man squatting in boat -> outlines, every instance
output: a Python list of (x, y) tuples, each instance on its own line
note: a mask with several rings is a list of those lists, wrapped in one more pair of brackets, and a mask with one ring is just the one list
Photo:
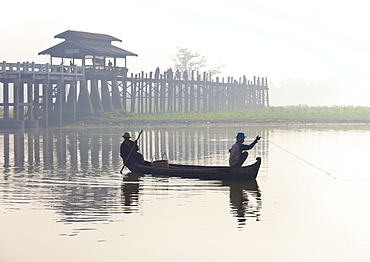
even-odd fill
[(128, 167), (129, 166), (133, 164), (140, 164), (144, 163), (144, 159), (142, 154), (138, 152), (139, 148), (136, 140), (135, 142), (131, 140), (131, 136), (129, 132), (125, 132), (123, 136), (124, 140), (121, 144), (120, 149), (120, 155), (124, 161), (124, 165)]
[(236, 138), (236, 142), (229, 150), (230, 154), (229, 163), (230, 167), (241, 167), (244, 162), (247, 158), (248, 156), (248, 152), (246, 151), (243, 152), (243, 150), (247, 150), (252, 149), (261, 137), (257, 135), (255, 139), (251, 144), (247, 145), (243, 144), (246, 136), (242, 133), (241, 132), (237, 134)]

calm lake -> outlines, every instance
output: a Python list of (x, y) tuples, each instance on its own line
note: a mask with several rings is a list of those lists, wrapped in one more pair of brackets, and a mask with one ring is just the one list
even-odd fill
[(228, 150), (234, 142), (236, 132), (246, 132), (246, 143), (251, 143), (256, 135), (262, 135), (261, 141), (250, 152), (246, 164), (252, 164), (257, 156), (262, 157), (262, 164), (256, 181), (242, 182), (228, 182), (132, 175), (126, 168), (123, 175), (119, 173), (122, 166), (119, 150), (123, 132), (128, 131), (136, 138), (140, 130), (115, 128), (97, 129), (53, 129), (22, 132), (0, 132), (0, 261), (12, 262), (47, 261), (213, 261), (370, 261), (370, 162), (368, 153), (370, 148), (370, 126), (284, 127), (242, 126), (155, 128), (145, 128), (138, 145), (146, 159), (159, 158), (165, 153), (171, 163), (210, 165), (228, 165)]

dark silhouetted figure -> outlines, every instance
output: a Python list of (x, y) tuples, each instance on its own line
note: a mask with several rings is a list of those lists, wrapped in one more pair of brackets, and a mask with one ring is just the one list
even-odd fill
[(137, 143), (131, 140), (131, 136), (129, 132), (127, 132), (121, 137), (124, 137), (124, 141), (121, 143), (120, 150), (120, 155), (122, 158), (124, 162), (125, 166), (129, 167), (130, 165), (135, 164), (140, 164), (144, 163), (144, 160), (142, 154), (138, 152), (139, 150)]

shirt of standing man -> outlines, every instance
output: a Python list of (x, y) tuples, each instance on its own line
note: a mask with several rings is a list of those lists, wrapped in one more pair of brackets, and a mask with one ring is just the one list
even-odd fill
[(247, 145), (243, 144), (244, 142), (245, 137), (244, 133), (238, 133), (237, 138), (236, 136), (237, 141), (236, 142), (229, 150), (230, 154), (229, 161), (229, 165), (232, 166), (236, 164), (238, 162), (241, 155), (244, 150), (249, 150), (253, 148), (260, 138), (258, 135), (253, 142), (251, 144)]

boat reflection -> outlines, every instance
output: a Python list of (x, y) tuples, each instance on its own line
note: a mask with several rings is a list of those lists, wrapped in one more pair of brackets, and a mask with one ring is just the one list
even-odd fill
[[(189, 190), (193, 191), (189, 197), (196, 193), (194, 191), (200, 190), (205, 187), (209, 190), (215, 190), (219, 192), (224, 191), (220, 188), (229, 187), (229, 192), (230, 212), (237, 220), (238, 228), (243, 228), (248, 220), (260, 221), (262, 205), (262, 195), (256, 180), (251, 180), (247, 181), (239, 180), (235, 181), (229, 180), (220, 181), (212, 179), (212, 180), (180, 178), (179, 177), (173, 178), (166, 176), (162, 176), (158, 175), (154, 176), (150, 175), (148, 176), (132, 173), (128, 173), (123, 179), (121, 190), (122, 206), (126, 213), (136, 212), (140, 203), (139, 198), (141, 194), (140, 189), (142, 188), (141, 184), (145, 184), (148, 179), (153, 179), (157, 184), (152, 190), (153, 192), (147, 189), (145, 194), (151, 194), (155, 195), (161, 189), (162, 194), (168, 194), (172, 193), (177, 189), (168, 190), (171, 186), (179, 187), (177, 183), (171, 183), (171, 179), (182, 179), (184, 186), (181, 190), (183, 192), (185, 187)], [(188, 186), (186, 181), (193, 181), (190, 187)]]

